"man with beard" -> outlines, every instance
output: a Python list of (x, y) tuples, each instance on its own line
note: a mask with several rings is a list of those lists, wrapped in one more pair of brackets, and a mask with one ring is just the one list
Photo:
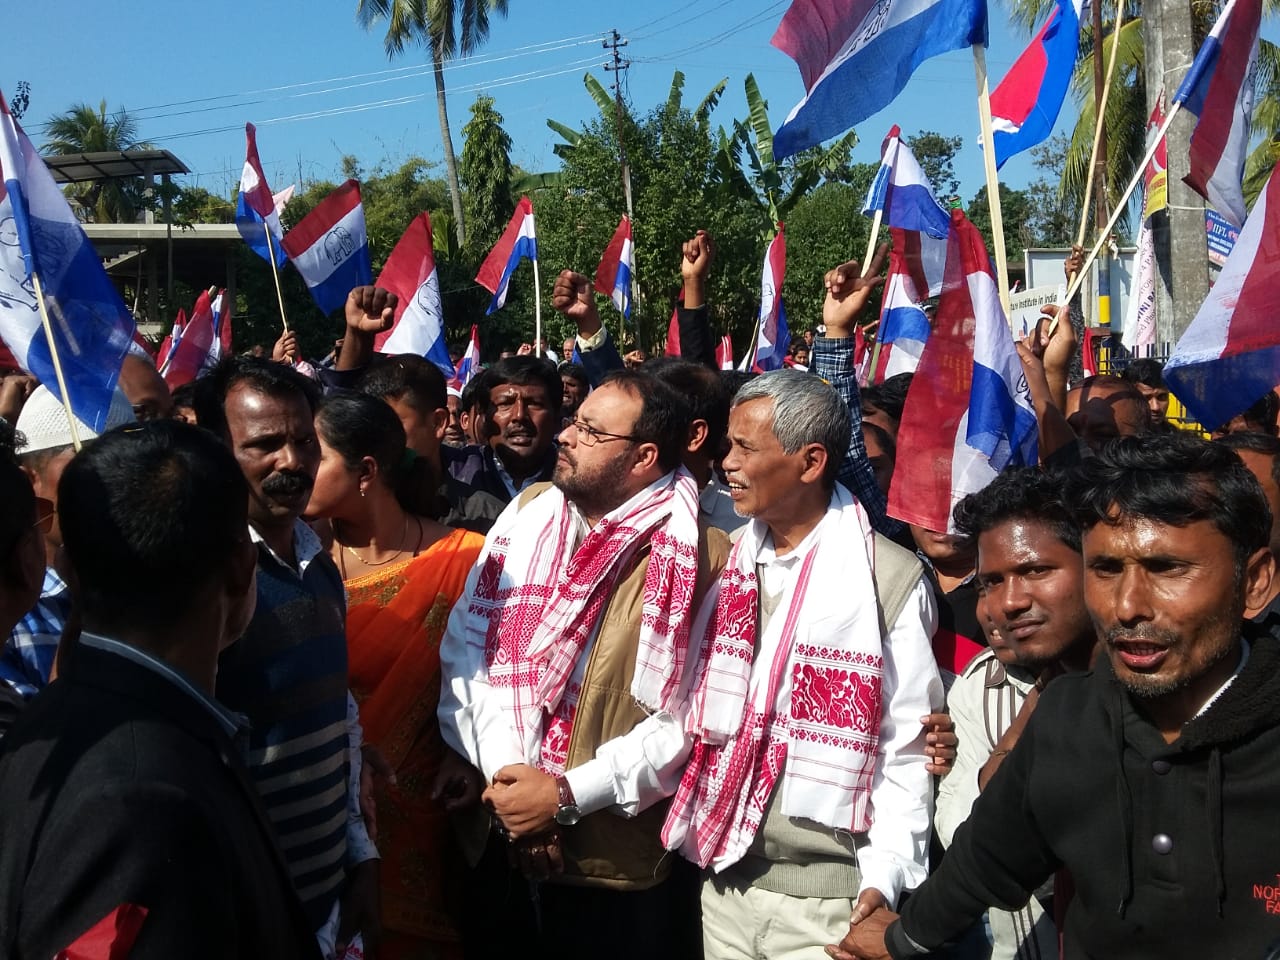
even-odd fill
[(309, 499), (321, 454), (312, 419), (319, 399), (318, 387), (288, 366), (258, 358), (234, 357), (218, 365), (196, 396), (198, 422), (223, 438), (235, 457), (249, 485), (249, 534), (258, 552), (256, 612), (242, 637), (220, 657), (216, 693), (218, 700), (250, 719), (248, 765), (278, 836), (305, 910), (327, 956), (355, 929), (371, 940), (377, 933), (377, 859), (353, 797), (358, 795), (359, 765), (349, 751), (355, 709), (348, 696), (344, 590), (340, 574), (318, 538), (300, 518)]
[(563, 387), (560, 375), (550, 361), (531, 356), (518, 356), (501, 360), (484, 372), (486, 390), (483, 425), (476, 433), (487, 441), (480, 447), (442, 448), (441, 454), (447, 470), (457, 479), (506, 503), (530, 485), (550, 480), (556, 465), (555, 438), (560, 428)]
[(940, 945), (973, 922), (988, 905), (1014, 909), (1062, 866), (1070, 871), (1077, 891), (1064, 918), (1066, 955), (1123, 960), (1145, 958), (1262, 957), (1280, 935), (1274, 885), (1280, 846), (1273, 824), (1278, 779), (1274, 760), (1280, 748), (1280, 645), (1267, 634), (1243, 635), (1242, 615), (1269, 591), (1276, 564), (1268, 548), (1270, 512), (1257, 482), (1231, 450), (1184, 435), (1120, 438), (1083, 463), (1065, 495), (1082, 532), (1085, 602), (1107, 651), (1091, 673), (1061, 676), (1046, 689), (1026, 729), (957, 832), (941, 868), (907, 903), (900, 918), (886, 911), (860, 921), (829, 955), (841, 959), (917, 956)]
[(697, 943), (688, 918), (696, 916), (696, 894), (664, 854), (657, 832), (689, 751), (683, 720), (692, 655), (688, 641), (694, 616), (727, 555), (727, 538), (699, 520), (697, 483), (680, 462), (687, 440), (688, 410), (679, 394), (645, 372), (617, 371), (585, 399), (574, 422), (562, 432), (553, 485), (526, 490), (499, 518), (452, 614), (440, 652), (445, 679), (438, 714), (446, 743), (482, 771), (488, 787), (483, 796), (502, 832), (490, 838), (489, 860), (505, 863), (509, 852), (534, 885), (533, 916), (523, 926), (513, 896), (525, 887), (501, 873), (484, 894), (490, 944), (469, 944), (474, 949), (517, 943), (520, 952), (571, 958), (597, 957), (605, 946), (613, 957), (690, 956)]
[[(947, 702), (959, 741), (956, 763), (940, 785), (934, 824), (943, 846), (949, 846), (958, 826), (967, 818), (979, 794), (1018, 741), (1037, 704), (1040, 692), (1051, 678), (1063, 672), (1088, 669), (1097, 636), (1084, 602), (1084, 576), (1079, 529), (1062, 498), (1062, 479), (1033, 469), (1016, 469), (1001, 474), (984, 489), (963, 499), (954, 510), (957, 529), (976, 544), (979, 604), (1003, 642), (998, 649), (986, 651), (973, 660), (949, 691)], [(994, 942), (992, 960), (1018, 960), (1057, 953), (1057, 935), (1051, 906), (1052, 884), (1045, 885), (1019, 912), (988, 911)]]

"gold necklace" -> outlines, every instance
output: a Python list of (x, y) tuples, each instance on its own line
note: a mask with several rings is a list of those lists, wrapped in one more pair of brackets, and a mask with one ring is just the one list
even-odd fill
[[(400, 557), (405, 551), (403, 546), (391, 556), (378, 561), (372, 561), (366, 560), (357, 553), (355, 549), (343, 543), (343, 548), (364, 565), (368, 567), (378, 567), (386, 564)], [(402, 533), (402, 544), (407, 540), (408, 520), (408, 514), (405, 512), (404, 527)]]

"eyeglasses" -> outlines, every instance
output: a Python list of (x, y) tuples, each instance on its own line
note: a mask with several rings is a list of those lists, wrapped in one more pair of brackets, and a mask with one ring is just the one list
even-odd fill
[(641, 438), (629, 435), (614, 434), (602, 431), (580, 420), (576, 419), (570, 423), (576, 429), (578, 440), (585, 446), (593, 446), (601, 442), (613, 440), (622, 440), (632, 442), (641, 442)]
[(40, 497), (35, 497), (35, 511), (36, 519), (31, 526), (39, 528), (43, 534), (47, 535), (51, 531), (56, 511), (52, 500)]

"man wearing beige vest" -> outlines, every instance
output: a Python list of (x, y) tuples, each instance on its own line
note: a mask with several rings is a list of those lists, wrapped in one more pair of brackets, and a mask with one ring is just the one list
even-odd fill
[(737, 511), (754, 519), (734, 546), (716, 590), (693, 629), (704, 645), (690, 700), (688, 728), (695, 737), (693, 753), (662, 830), (665, 844), (706, 870), (702, 891), (703, 941), (707, 960), (779, 960), (823, 957), (823, 946), (848, 929), (851, 917), (890, 903), (925, 879), (932, 796), (921, 718), (939, 708), (944, 695), (929, 643), (937, 615), (919, 560), (874, 532), (864, 509), (835, 478), (849, 435), (850, 412), (835, 392), (816, 376), (780, 369), (746, 384), (734, 399), (724, 468)]
[[(619, 371), (604, 379), (559, 438), (560, 450), (552, 487), (525, 491), (497, 520), (453, 614), (440, 652), (444, 677), (439, 717), (445, 742), (481, 771), (488, 786), (482, 795), (500, 832), (489, 845), (501, 844), (530, 882), (532, 926), (521, 926), (521, 904), (494, 890), (490, 925), (507, 946), (502, 955), (623, 958), (684, 957), (696, 952), (696, 888), (671, 871), (679, 860), (664, 853), (659, 836), (669, 797), (678, 785), (692, 739), (685, 733), (686, 705), (696, 654), (690, 652), (691, 623), (729, 553), (726, 537), (699, 520), (697, 483), (679, 462), (688, 434), (688, 409), (675, 390), (644, 372)], [(476, 955), (490, 955), (487, 945), (468, 944)]]

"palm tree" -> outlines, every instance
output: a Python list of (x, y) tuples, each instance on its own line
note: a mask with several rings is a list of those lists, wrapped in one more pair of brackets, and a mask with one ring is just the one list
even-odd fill
[(417, 41), (430, 49), (447, 176), (459, 248), (465, 244), (465, 223), (457, 160), (453, 147), (448, 117), (443, 64), (457, 55), (468, 56), (488, 38), (491, 12), (506, 16), (509, 0), (357, 0), (356, 19), (367, 31), (385, 20), (384, 48), (389, 58), (397, 57), (411, 41)]
[[(51, 118), (46, 125), (46, 140), (41, 151), (47, 156), (63, 156), (72, 154), (150, 148), (149, 144), (139, 140), (137, 122), (122, 108), (108, 116), (107, 103), (103, 99), (96, 109), (87, 103), (77, 103), (65, 112)], [(120, 178), (67, 187), (67, 195), (84, 209), (85, 215), (99, 222), (132, 222), (141, 206), (143, 185), (138, 178)]]
[[(1141, 0), (1125, 0), (1125, 20), (1119, 32), (1118, 59), (1108, 99), (1106, 118), (1108, 205), (1113, 208), (1144, 154), (1147, 107), (1145, 76), (1145, 54)], [(1253, 128), (1255, 145), (1245, 165), (1245, 196), (1250, 203), (1256, 198), (1280, 155), (1280, 48), (1262, 38), (1259, 49)], [(1071, 88), (1080, 110), (1064, 167), (1060, 193), (1079, 209), (1090, 172), (1089, 163), (1096, 113), (1093, 82), (1093, 58), (1096, 47), (1088, 22), (1083, 24), (1080, 53)], [(1057, 0), (1005, 0), (1011, 19), (1031, 32), (1048, 17)], [(1217, 14), (1218, 5), (1204, 0), (1191, 0), (1197, 42), (1204, 40)], [(1110, 58), (1114, 34), (1114, 20), (1103, 24), (1104, 37), (1101, 46), (1104, 63)], [(1276, 13), (1280, 0), (1264, 0), (1264, 13)], [(1166, 89), (1166, 100), (1174, 91)]]

